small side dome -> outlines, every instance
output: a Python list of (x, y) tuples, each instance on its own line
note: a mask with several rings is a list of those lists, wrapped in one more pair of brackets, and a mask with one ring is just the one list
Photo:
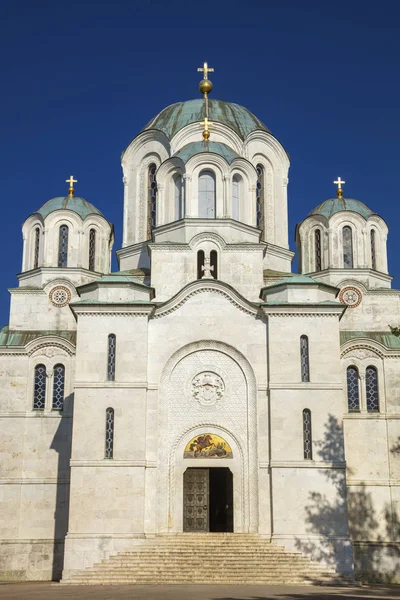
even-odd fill
[(185, 163), (191, 158), (196, 155), (205, 152), (217, 154), (226, 160), (230, 164), (237, 158), (239, 158), (239, 155), (225, 144), (220, 142), (208, 142), (208, 151), (206, 148), (204, 142), (193, 142), (188, 144), (179, 150), (174, 156), (180, 158)]
[(331, 198), (325, 201), (320, 204), (308, 214), (308, 217), (315, 215), (321, 215), (325, 217), (329, 220), (334, 214), (345, 211), (349, 211), (354, 212), (362, 216), (366, 220), (375, 213), (368, 208), (365, 204), (358, 200), (349, 198), (339, 197)]
[(44, 220), (47, 216), (51, 213), (57, 210), (71, 210), (80, 216), (83, 220), (88, 216), (92, 214), (96, 214), (105, 218), (100, 210), (83, 198), (74, 196), (68, 196), (64, 197), (56, 197), (49, 200), (39, 209), (35, 212), (40, 214)]

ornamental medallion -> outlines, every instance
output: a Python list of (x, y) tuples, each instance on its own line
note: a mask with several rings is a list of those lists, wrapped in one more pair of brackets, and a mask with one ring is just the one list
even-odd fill
[(202, 372), (192, 379), (192, 393), (194, 398), (201, 404), (207, 406), (214, 405), (223, 395), (225, 387), (222, 378), (214, 372)]
[(362, 295), (360, 290), (354, 287), (348, 286), (341, 289), (339, 296), (339, 301), (344, 304), (345, 304), (350, 308), (355, 308), (360, 305), (362, 299)]
[(71, 298), (71, 292), (67, 287), (63, 286), (56, 286), (51, 290), (49, 294), (49, 298), (53, 305), (59, 308), (66, 306), (70, 302)]

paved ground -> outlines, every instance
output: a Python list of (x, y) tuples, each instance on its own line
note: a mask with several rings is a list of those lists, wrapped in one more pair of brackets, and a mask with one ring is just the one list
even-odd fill
[(339, 600), (343, 598), (351, 600), (388, 600), (400, 598), (400, 586), (336, 587), (286, 586), (212, 585), (173, 585), (155, 586), (151, 585), (125, 586), (61, 586), (49, 583), (21, 583), (9, 584), (0, 582), (0, 600), (121, 600), (292, 600)]

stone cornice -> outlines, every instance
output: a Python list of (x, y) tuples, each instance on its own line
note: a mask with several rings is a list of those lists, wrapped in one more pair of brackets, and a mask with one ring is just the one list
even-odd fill
[(253, 316), (257, 315), (259, 311), (259, 305), (248, 301), (235, 291), (231, 286), (214, 279), (206, 280), (203, 279), (192, 282), (179, 291), (175, 296), (156, 308), (153, 314), (153, 318), (160, 318), (165, 316), (176, 310), (186, 302), (190, 298), (195, 295), (206, 292), (212, 292), (224, 296), (227, 300), (241, 311)]
[[(266, 243), (266, 253), (275, 256), (279, 257), (290, 258), (292, 262), (295, 255), (295, 252), (291, 251), (290, 250), (270, 243)], [(288, 276), (290, 276), (290, 273), (288, 273)]]
[(311, 382), (296, 382), (292, 383), (282, 382), (270, 382), (268, 386), (270, 390), (288, 390), (292, 389), (300, 391), (323, 390), (343, 390), (343, 383)]
[(154, 309), (154, 304), (144, 304), (114, 303), (100, 303), (90, 304), (71, 303), (70, 306), (73, 312), (77, 316), (136, 316), (147, 317)]
[(296, 304), (284, 303), (284, 304), (277, 306), (265, 304), (260, 307), (263, 313), (269, 317), (333, 317), (337, 318), (341, 316), (345, 309), (345, 306), (337, 304), (337, 306), (318, 304)]

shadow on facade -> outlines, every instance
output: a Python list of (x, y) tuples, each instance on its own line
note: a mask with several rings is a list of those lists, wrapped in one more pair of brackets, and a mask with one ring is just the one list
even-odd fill
[(73, 408), (74, 395), (70, 394), (64, 401), (64, 415), (59, 424), (50, 447), (58, 453), (57, 479), (56, 490), (56, 498), (54, 518), (54, 546), (52, 568), (52, 580), (60, 580), (62, 575), (64, 556), (65, 539), (68, 529), (69, 511), (70, 465), (72, 438)]
[[(400, 553), (400, 524), (398, 515), (389, 503), (385, 503), (383, 508), (379, 512), (375, 509), (371, 493), (361, 486), (347, 488), (343, 471), (336, 469), (325, 469), (324, 475), (336, 489), (336, 499), (334, 503), (324, 494), (317, 492), (309, 492), (309, 503), (305, 508), (308, 531), (311, 535), (323, 536), (318, 544), (308, 540), (296, 539), (296, 548), (312, 560), (333, 566), (339, 562), (343, 565), (343, 548), (338, 548), (336, 557), (329, 536), (341, 535), (345, 532), (338, 532), (336, 524), (349, 520), (349, 531), (353, 541), (355, 576), (357, 580), (384, 583), (398, 582)], [(318, 459), (324, 461), (339, 462), (344, 460), (343, 435), (342, 426), (334, 415), (329, 415), (323, 439), (315, 444)], [(392, 452), (400, 451), (400, 439), (399, 446), (393, 447)], [(349, 467), (346, 474), (351, 475)]]

